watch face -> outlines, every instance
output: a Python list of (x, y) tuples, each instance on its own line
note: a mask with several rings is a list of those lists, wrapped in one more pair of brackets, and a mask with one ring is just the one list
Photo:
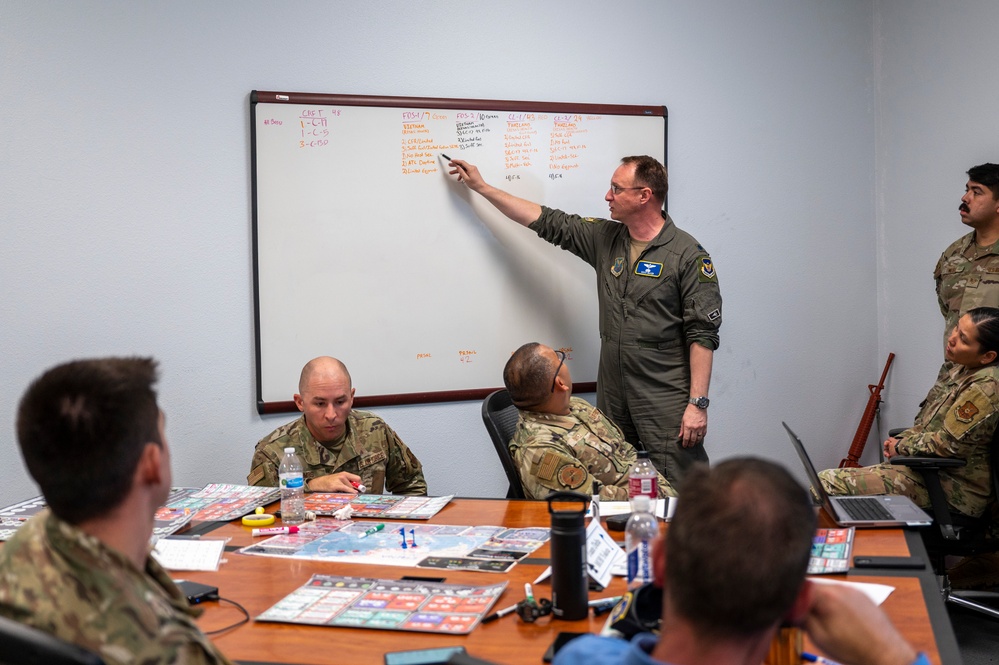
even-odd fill
[(709, 404), (709, 399), (705, 397), (700, 397), (696, 398), (691, 398), (690, 403), (696, 406), (701, 409), (706, 409)]

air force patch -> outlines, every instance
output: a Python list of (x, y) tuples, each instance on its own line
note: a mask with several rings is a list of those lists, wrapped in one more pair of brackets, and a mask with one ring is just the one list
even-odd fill
[(699, 277), (699, 281), (709, 281), (714, 279), (716, 275), (711, 258), (706, 256), (700, 258), (700, 273), (703, 277)]
[(611, 274), (615, 277), (619, 277), (623, 272), (625, 263), (624, 257), (616, 257), (613, 264), (610, 269)]
[(638, 275), (656, 278), (660, 277), (663, 266), (663, 264), (649, 261), (639, 261), (636, 265), (635, 274)]

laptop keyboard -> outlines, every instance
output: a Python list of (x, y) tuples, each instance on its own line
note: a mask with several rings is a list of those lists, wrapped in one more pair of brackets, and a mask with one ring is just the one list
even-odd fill
[(840, 499), (837, 503), (854, 520), (894, 520), (893, 516), (883, 505), (878, 499), (866, 497), (852, 497), (847, 500)]

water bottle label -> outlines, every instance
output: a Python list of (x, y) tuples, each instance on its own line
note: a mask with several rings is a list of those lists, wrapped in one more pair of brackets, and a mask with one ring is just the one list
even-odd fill
[(628, 570), (627, 577), (629, 588), (653, 581), (651, 553), (651, 547), (649, 541), (641, 541), (627, 553), (627, 558)]
[(280, 476), (280, 485), (289, 489), (294, 489), (304, 487), (304, 479), (302, 475), (298, 474), (289, 474)]
[(658, 498), (658, 487), (656, 478), (641, 478), (633, 477), (629, 479), (629, 498), (640, 495), (648, 496), (651, 498)]

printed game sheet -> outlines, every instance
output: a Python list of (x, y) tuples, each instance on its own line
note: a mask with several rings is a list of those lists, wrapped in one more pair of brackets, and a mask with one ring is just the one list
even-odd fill
[(308, 582), (257, 617), (258, 621), (454, 634), (467, 634), (481, 621), (505, 589), (506, 582), (481, 588), (432, 582), (313, 575)]
[(854, 527), (849, 528), (817, 529), (813, 541), (807, 574), (844, 573), (849, 570), (854, 536)]
[(353, 517), (364, 517), (423, 520), (430, 519), (452, 500), (453, 495), (437, 497), (380, 495), (368, 494), (355, 495), (338, 493), (306, 493), (305, 509), (318, 515), (331, 516), (338, 510), (349, 504), (353, 511)]
[(298, 533), (275, 536), (240, 550), (242, 554), (286, 557), (313, 560), (451, 569), (476, 570), (486, 572), (505, 572), (514, 566), (516, 562), (539, 548), (550, 537), (549, 528), (509, 528), (498, 526), (468, 526), (391, 522), (379, 523), (346, 521), (323, 518), (299, 525)]

